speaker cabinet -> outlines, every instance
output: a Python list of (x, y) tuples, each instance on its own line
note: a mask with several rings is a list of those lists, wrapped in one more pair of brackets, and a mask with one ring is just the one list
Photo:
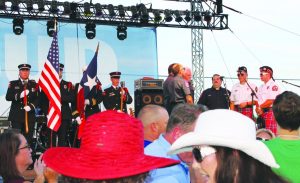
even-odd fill
[(134, 94), (135, 98), (135, 104), (134, 102), (135, 112), (135, 116), (137, 116), (142, 107), (143, 107), (146, 105), (151, 104), (163, 106), (164, 105), (163, 90), (157, 89), (145, 89), (143, 90), (135, 90)]

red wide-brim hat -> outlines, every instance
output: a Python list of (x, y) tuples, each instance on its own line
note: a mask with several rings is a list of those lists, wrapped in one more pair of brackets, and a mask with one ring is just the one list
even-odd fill
[(178, 164), (179, 162), (171, 159), (149, 156), (144, 154), (143, 139), (143, 129), (141, 121), (126, 114), (113, 111), (106, 111), (90, 116), (87, 120), (82, 137), (81, 146), (80, 148), (59, 147), (49, 149), (44, 153), (43, 158), (46, 165), (61, 174), (67, 176), (75, 178), (95, 180), (105, 180), (131, 176), (147, 172), (154, 169)]

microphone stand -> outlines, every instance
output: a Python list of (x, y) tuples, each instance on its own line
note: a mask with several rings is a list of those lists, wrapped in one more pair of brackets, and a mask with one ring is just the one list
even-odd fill
[(254, 109), (253, 105), (254, 99), (254, 95), (258, 100), (258, 98), (255, 92), (249, 84), (247, 80), (246, 79), (246, 83), (249, 88), (250, 88), (251, 92), (251, 102), (252, 106), (251, 104), (252, 112), (252, 118), (254, 121), (254, 114), (253, 109)]
[(226, 93), (227, 97), (226, 95), (226, 99), (228, 103), (228, 108), (230, 108), (230, 104), (229, 95), (226, 84), (225, 79), (226, 78), (222, 79), (222, 83), (223, 82)]
[(300, 86), (286, 81), (284, 80), (281, 81), (284, 83), (289, 84), (293, 86), (299, 87), (300, 89)]

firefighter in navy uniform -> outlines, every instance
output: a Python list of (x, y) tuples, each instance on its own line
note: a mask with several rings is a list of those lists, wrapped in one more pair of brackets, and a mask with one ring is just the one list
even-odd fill
[[(6, 95), (6, 100), (11, 102), (11, 106), (8, 119), (12, 123), (12, 128), (17, 129), (25, 136), (29, 144), (32, 142), (34, 127), (36, 118), (35, 117), (35, 109), (39, 102), (39, 94), (38, 85), (35, 80), (29, 80), (29, 76), (31, 67), (31, 65), (27, 64), (21, 64), (18, 66), (19, 70), (19, 80), (10, 81)], [(27, 113), (28, 134), (26, 132), (25, 125), (26, 117), (25, 113)], [(27, 102), (27, 104), (24, 103)]]
[[(69, 128), (71, 124), (72, 120), (72, 112), (71, 105), (74, 101), (75, 97), (75, 92), (74, 87), (71, 82), (66, 81), (62, 79), (62, 73), (64, 68), (64, 64), (60, 64), (59, 76), (60, 82), (61, 104), (61, 115), (62, 113), (61, 120), (61, 124), (57, 132), (52, 131), (52, 135), (51, 134), (50, 128), (49, 131), (49, 138), (50, 140), (51, 135), (53, 140), (48, 143), (52, 142), (52, 146), (61, 146), (59, 147), (67, 146), (69, 145), (67, 140)], [(43, 93), (42, 92), (43, 97), (41, 97), (43, 101), (40, 103), (44, 106), (42, 108), (44, 113), (47, 114), (49, 106), (49, 102), (45, 94)], [(56, 137), (58, 140), (58, 142), (56, 142)]]
[[(123, 112), (127, 113), (127, 104), (131, 104), (133, 100), (129, 93), (127, 88), (125, 87), (121, 87), (119, 86), (120, 82), (120, 78), (121, 72), (111, 72), (110, 74), (112, 85), (111, 87), (105, 89), (103, 93), (103, 103), (106, 109), (109, 110), (121, 110), (121, 107)], [(122, 101), (121, 99), (122, 96)]]

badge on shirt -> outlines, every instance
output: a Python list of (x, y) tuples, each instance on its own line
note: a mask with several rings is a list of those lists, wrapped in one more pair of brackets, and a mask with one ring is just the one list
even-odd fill
[(278, 91), (278, 87), (276, 85), (272, 87), (272, 91)]
[(115, 93), (114, 92), (110, 92), (109, 95), (110, 96), (115, 96)]
[(21, 88), (19, 86), (15, 86), (15, 90), (16, 88), (17, 90)]

